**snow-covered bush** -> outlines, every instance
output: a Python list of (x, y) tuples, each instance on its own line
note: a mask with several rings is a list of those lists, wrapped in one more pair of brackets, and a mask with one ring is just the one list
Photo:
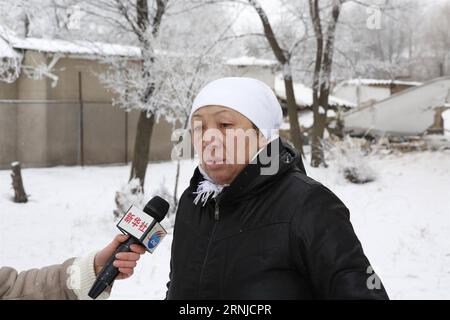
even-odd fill
[(333, 140), (329, 139), (324, 142), (324, 148), (327, 153), (328, 158), (334, 160), (337, 166), (339, 173), (343, 175), (345, 179), (353, 183), (360, 184), (367, 183), (376, 180), (376, 173), (369, 163), (367, 157), (371, 152), (371, 147), (369, 142), (365, 139), (352, 138), (347, 136), (342, 140)]
[(119, 219), (129, 208), (132, 204), (142, 209), (145, 205), (144, 200), (144, 196), (142, 188), (139, 183), (139, 179), (133, 179), (122, 186), (120, 190), (116, 192), (115, 197), (116, 208), (114, 211), (114, 216)]

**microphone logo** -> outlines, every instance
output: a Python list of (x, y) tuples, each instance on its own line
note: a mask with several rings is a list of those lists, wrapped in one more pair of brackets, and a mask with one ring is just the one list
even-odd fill
[(149, 252), (152, 253), (166, 235), (167, 233), (165, 229), (158, 223), (157, 222), (148, 234), (147, 234), (142, 242), (146, 247)]
[(164, 236), (164, 232), (161, 230), (157, 230), (156, 232), (151, 235), (149, 240), (147, 244), (147, 246), (149, 249), (150, 250), (154, 249), (160, 242), (163, 236)]

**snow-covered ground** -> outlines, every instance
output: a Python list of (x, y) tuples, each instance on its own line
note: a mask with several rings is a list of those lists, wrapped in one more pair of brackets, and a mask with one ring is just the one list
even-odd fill
[[(377, 173), (377, 181), (364, 185), (356, 185), (346, 182), (337, 172), (335, 164), (331, 161), (329, 169), (315, 169), (305, 166), (309, 174), (329, 187), (350, 207), (352, 222), (365, 250), (375, 269), (380, 275), (391, 297), (395, 299), (450, 299), (450, 151), (439, 151), (383, 156), (373, 156), (367, 160)], [(15, 204), (10, 200), (11, 194), (9, 171), (0, 171), (0, 265), (11, 265), (21, 270), (61, 262), (69, 257), (84, 254), (103, 247), (117, 233), (112, 214), (114, 207), (114, 193), (128, 178), (129, 166), (107, 166), (103, 167), (63, 167), (22, 170), (26, 190), (31, 196), (28, 204)], [(147, 254), (142, 258), (134, 276), (126, 281), (116, 282), (112, 295), (113, 299), (163, 299), (165, 292), (165, 285), (168, 279), (171, 238), (170, 233), (153, 255)], [(146, 184), (147, 199), (164, 183), (171, 191), (174, 180), (176, 163), (167, 162), (150, 164)], [(181, 190), (186, 187), (195, 166), (194, 161), (184, 161), (182, 165)]]

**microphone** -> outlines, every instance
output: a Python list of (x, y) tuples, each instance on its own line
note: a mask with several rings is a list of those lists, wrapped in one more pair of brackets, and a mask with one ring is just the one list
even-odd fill
[(167, 213), (169, 208), (169, 203), (160, 197), (155, 196), (147, 203), (143, 211), (134, 206), (130, 207), (117, 224), (117, 227), (124, 233), (130, 236), (128, 240), (120, 245), (110, 257), (105, 265), (99, 273), (95, 282), (87, 295), (95, 300), (107, 287), (110, 287), (115, 278), (119, 273), (119, 269), (112, 265), (115, 260), (115, 255), (120, 252), (131, 252), (131, 244), (139, 244), (144, 246), (146, 250), (152, 253), (167, 233), (163, 227), (158, 223), (163, 220)]

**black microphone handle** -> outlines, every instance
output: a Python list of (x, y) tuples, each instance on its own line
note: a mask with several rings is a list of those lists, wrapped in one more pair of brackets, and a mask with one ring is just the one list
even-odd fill
[(112, 264), (116, 259), (116, 254), (120, 252), (130, 252), (131, 250), (130, 246), (133, 244), (140, 244), (139, 240), (130, 235), (130, 238), (119, 246), (114, 252), (101, 270), (94, 284), (87, 295), (93, 299), (96, 299), (106, 288), (106, 287), (110, 286), (119, 273), (119, 269)]

